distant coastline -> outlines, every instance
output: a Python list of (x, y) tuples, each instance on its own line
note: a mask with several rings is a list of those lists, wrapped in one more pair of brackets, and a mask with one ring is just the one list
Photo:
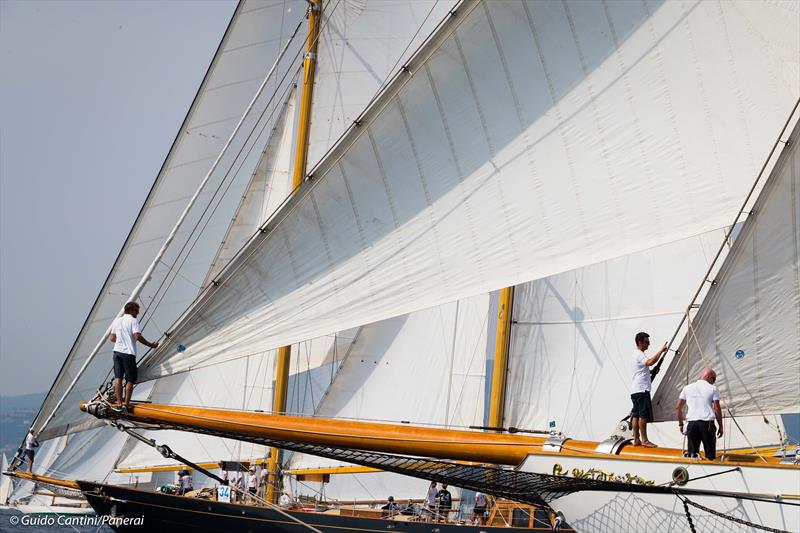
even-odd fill
[(24, 437), (27, 430), (38, 411), (45, 396), (45, 392), (8, 396), (0, 396), (0, 452), (4, 453), (9, 459), (15, 454)]

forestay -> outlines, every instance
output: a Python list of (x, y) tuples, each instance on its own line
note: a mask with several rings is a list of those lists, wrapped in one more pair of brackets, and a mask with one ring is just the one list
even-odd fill
[[(44, 440), (92, 426), (96, 423), (76, 408), (79, 402), (92, 396), (111, 369), (111, 344), (104, 344), (52, 419), (50, 415), (88, 357), (102, 340), (111, 321), (117, 315), (162, 245), (185, 206), (221, 149), (265, 75), (305, 13), (305, 3), (301, 0), (254, 0), (240, 3), (209, 69), (139, 215), (103, 287), (42, 407), (34, 426)], [(158, 338), (195, 297), (206, 275), (260, 152), (248, 157), (253, 141), (241, 137), (223, 160), (141, 295), (146, 338)], [(280, 88), (281, 76), (276, 74), (246, 129), (261, 128), (273, 118), (267, 96)], [(222, 185), (230, 186), (229, 193), (221, 202), (216, 189)], [(290, 65), (291, 50), (285, 64), (279, 65), (278, 72), (285, 72)], [(229, 169), (242, 178), (232, 182), (226, 176)], [(201, 238), (195, 230), (196, 226), (205, 228)], [(235, 156), (241, 147), (243, 157)]]
[(800, 125), (797, 125), (723, 266), (717, 279), (693, 320), (693, 326), (680, 346), (681, 356), (672, 362), (654, 398), (656, 420), (671, 420), (675, 418), (675, 406), (682, 387), (696, 380), (704, 367), (714, 367), (723, 408), (734, 416), (796, 413), (800, 411), (800, 293)]
[(709, 3), (515, 2), (467, 2), (426, 44), (339, 145), (312, 172), (314, 177), (246, 248), (182, 318), (143, 371), (146, 379), (264, 350), (620, 256), (722, 227), (736, 210), (798, 96), (798, 19), (795, 4)]

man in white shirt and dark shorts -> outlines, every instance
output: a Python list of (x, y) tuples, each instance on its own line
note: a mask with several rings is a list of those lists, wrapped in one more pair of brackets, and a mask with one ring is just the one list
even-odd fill
[[(702, 442), (707, 460), (714, 460), (716, 455), (716, 438), (720, 438), (723, 434), (722, 417), (719, 391), (714, 385), (716, 378), (716, 374), (712, 368), (706, 368), (702, 373), (699, 380), (684, 387), (680, 394), (676, 407), (676, 413), (679, 423), (679, 428), (682, 433), (684, 428), (683, 409), (684, 405), (688, 405), (686, 434), (687, 438), (687, 456), (696, 457), (699, 453), (699, 447)], [(714, 424), (715, 418), (719, 426), (718, 430)]]
[[(110, 328), (109, 341), (114, 343), (113, 358), (115, 380), (114, 385), (117, 403), (113, 410), (121, 411), (125, 409), (130, 409), (130, 403), (133, 387), (137, 380), (138, 375), (136, 363), (136, 345), (137, 341), (151, 348), (157, 348), (160, 343), (147, 341), (141, 334), (141, 328), (136, 318), (140, 309), (139, 304), (135, 302), (127, 302), (124, 308), (124, 314), (113, 321)], [(125, 396), (122, 395), (122, 381), (125, 377)]]
[(637, 349), (632, 358), (632, 371), (633, 375), (631, 387), (631, 395), (632, 403), (631, 420), (634, 446), (657, 447), (654, 443), (650, 442), (647, 436), (647, 423), (653, 420), (650, 391), (652, 385), (649, 367), (655, 364), (667, 350), (667, 343), (653, 356), (648, 358), (644, 352), (650, 347), (649, 333), (640, 332), (635, 335), (635, 341)]

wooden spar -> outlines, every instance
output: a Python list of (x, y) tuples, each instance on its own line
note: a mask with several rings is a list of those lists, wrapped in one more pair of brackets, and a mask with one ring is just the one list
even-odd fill
[(44, 483), (52, 485), (77, 490), (81, 489), (75, 481), (53, 478), (29, 473), (21, 471), (15, 471), (13, 472), (4, 472), (4, 474), (22, 479), (26, 479), (35, 482)]
[[(295, 150), (295, 158), (293, 170), (292, 195), (297, 190), (305, 178), (310, 120), (319, 28), (321, 6), (322, 0), (308, 0), (310, 5), (306, 42), (306, 53), (304, 64), (303, 80), (301, 90), (301, 101)], [(285, 413), (291, 355), (291, 346), (284, 346), (279, 348), (276, 363), (276, 377), (273, 398), (273, 412), (279, 414)], [(269, 457), (267, 491), (265, 497), (268, 502), (277, 503), (279, 494), (278, 488), (280, 480), (281, 449), (272, 447)]]
[[(547, 442), (544, 437), (459, 430), (346, 420), (300, 417), (251, 412), (178, 406), (147, 404), (134, 404), (133, 412), (122, 416), (125, 420), (173, 427), (200, 433), (224, 433), (231, 438), (249, 440), (268, 439), (287, 442), (302, 443), (403, 455), (517, 466), (529, 455), (572, 456), (659, 462), (686, 462), (682, 450), (669, 448), (651, 448), (623, 445), (616, 456), (596, 451), (599, 442), (566, 439), (559, 451), (545, 451), (542, 446)], [(720, 452), (720, 458), (715, 461), (703, 461), (703, 464), (745, 465), (753, 467), (786, 468), (797, 468), (797, 465), (780, 464), (781, 457), (765, 457), (763, 462), (759, 456), (740, 453), (726, 454)], [(87, 404), (81, 404), (81, 409), (87, 412)]]
[(499, 295), (495, 349), (490, 402), (489, 419), (489, 426), (498, 428), (503, 426), (503, 421), (509, 348), (510, 342), (511, 318), (513, 299), (513, 287), (502, 288)]
[[(291, 469), (284, 472), (285, 474), (294, 476), (299, 475), (328, 475), (381, 472), (381, 470), (372, 467), (354, 466), (343, 466), (341, 467), (328, 467), (301, 469)], [(113, 472), (120, 473), (130, 473), (175, 472), (185, 469), (194, 470), (189, 466), (181, 464), (175, 465), (158, 465), (138, 467), (117, 468)], [(197, 463), (201, 468), (208, 469), (216, 469), (220, 468), (221, 461), (209, 462)], [(263, 459), (242, 461), (250, 464), (257, 465), (266, 463)]]

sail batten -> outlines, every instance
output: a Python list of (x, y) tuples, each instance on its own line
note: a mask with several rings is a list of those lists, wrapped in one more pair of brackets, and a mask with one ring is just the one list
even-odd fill
[[(171, 331), (171, 339), (147, 362), (146, 379), (306, 339), (637, 252), (722, 227), (746, 191), (774, 136), (800, 93), (796, 78), (770, 78), (768, 72), (795, 68), (798, 58), (779, 46), (797, 49), (798, 22), (779, 4), (757, 9), (749, 4), (668, 3), (641, 7), (626, 2), (559, 4), (512, 2), (467, 2), (443, 24), (338, 145), (312, 171), (313, 176), (221, 276), (221, 286), (207, 292)], [(753, 32), (771, 19), (776, 30), (766, 33)], [(501, 95), (488, 89), (496, 80), (504, 80)], [(729, 116), (748, 131), (745, 135), (729, 124)], [(731, 49), (751, 49), (751, 53), (731, 56)], [(503, 57), (521, 68), (503, 69)]]

